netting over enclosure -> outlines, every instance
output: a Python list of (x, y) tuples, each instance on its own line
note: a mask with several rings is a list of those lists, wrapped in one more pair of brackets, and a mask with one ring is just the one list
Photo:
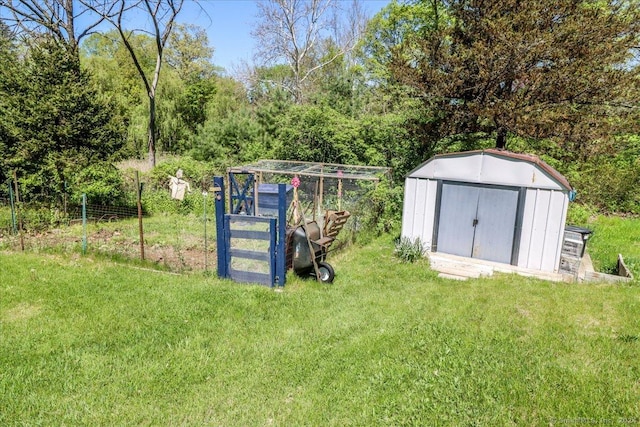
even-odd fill
[[(300, 181), (298, 192), (301, 207), (306, 218), (311, 220), (315, 219), (320, 221), (326, 210), (347, 210), (355, 215), (351, 224), (358, 224), (357, 213), (362, 211), (366, 196), (382, 179), (390, 179), (390, 168), (369, 166), (274, 160), (262, 160), (252, 164), (229, 168), (228, 172), (235, 174), (254, 174), (257, 193), (260, 198), (260, 185), (266, 183), (291, 183), (293, 177), (298, 177)], [(258, 208), (258, 215), (262, 214)]]
[(323, 178), (338, 178), (354, 180), (359, 180), (378, 181), (383, 177), (388, 176), (390, 172), (390, 168), (370, 166), (322, 163), (279, 160), (262, 160), (255, 163), (238, 167), (230, 168), (230, 171), (262, 173), (305, 176)]

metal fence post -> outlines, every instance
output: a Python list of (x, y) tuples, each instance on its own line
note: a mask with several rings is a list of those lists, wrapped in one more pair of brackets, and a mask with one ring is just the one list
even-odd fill
[(10, 181), (8, 181), (8, 185), (10, 200), (11, 216), (13, 235), (17, 235), (18, 233), (16, 215), (16, 209), (14, 200), (14, 196), (12, 186)]
[(87, 214), (86, 209), (87, 201), (86, 194), (82, 194), (82, 222), (83, 228), (82, 249), (82, 253), (86, 255), (87, 249)]
[(20, 239), (21, 250), (24, 251), (25, 249), (24, 239), (23, 232), (23, 224), (21, 215), (20, 210), (20, 196), (18, 183), (17, 176), (17, 172), (14, 168), (13, 174), (15, 191), (16, 205), (16, 213), (18, 224), (18, 231)]
[(140, 172), (136, 171), (135, 176), (136, 187), (137, 197), (137, 209), (139, 228), (140, 252), (141, 260), (145, 260), (144, 242), (143, 221), (142, 216), (142, 212), (141, 197), (142, 187), (139, 181), (139, 173)]

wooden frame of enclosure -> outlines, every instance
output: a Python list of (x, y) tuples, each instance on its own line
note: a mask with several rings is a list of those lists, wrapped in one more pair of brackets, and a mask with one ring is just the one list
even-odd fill
[(383, 177), (391, 178), (391, 168), (373, 166), (353, 165), (329, 163), (297, 161), (281, 160), (261, 160), (257, 162), (243, 166), (231, 167), (227, 169), (227, 177), (230, 173), (253, 173), (256, 178), (254, 182), (256, 199), (255, 204), (257, 207), (257, 202), (258, 193), (257, 189), (259, 184), (263, 183), (263, 174), (265, 173), (303, 177), (319, 177), (318, 204), (321, 210), (323, 209), (324, 179), (327, 178), (337, 179), (338, 183), (338, 195), (342, 192), (342, 179), (363, 180), (377, 182)]

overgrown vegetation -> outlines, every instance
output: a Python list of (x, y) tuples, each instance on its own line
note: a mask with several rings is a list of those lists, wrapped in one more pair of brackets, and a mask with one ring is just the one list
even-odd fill
[[(325, 40), (322, 44), (299, 46), (308, 56), (293, 69), (279, 61), (255, 65), (239, 75), (222, 74), (210, 61), (213, 50), (202, 27), (177, 23), (168, 36), (160, 81), (154, 94), (158, 157), (174, 154), (176, 160), (162, 164), (145, 176), (148, 197), (157, 205), (167, 205), (161, 196), (151, 195), (151, 189), (163, 188), (165, 177), (182, 167), (196, 188), (207, 188), (211, 175), (230, 166), (267, 158), (363, 164), (392, 167), (394, 186), (401, 187), (405, 174), (434, 154), (499, 146), (539, 155), (566, 176), (578, 191), (578, 204), (605, 213), (640, 214), (639, 118), (636, 52), (640, 36), (638, 2), (542, 1), (523, 6), (521, 2), (481, 3), (459, 0), (449, 2), (408, 0), (390, 3), (368, 21), (365, 32), (357, 32), (359, 14), (331, 35), (303, 26), (288, 30)], [(119, 178), (109, 165), (120, 158), (144, 158), (149, 154), (149, 93), (140, 80), (140, 71), (149, 74), (157, 67), (154, 38), (139, 31), (127, 40), (139, 63), (132, 62), (126, 46), (115, 31), (91, 34), (83, 32), (85, 22), (73, 22), (88, 4), (80, 3), (76, 14), (61, 0), (52, 0), (51, 19), (35, 15), (22, 2), (6, 3), (0, 7), (22, 11), (31, 25), (19, 36), (0, 20), (0, 152), (0, 181), (4, 183), (16, 169), (24, 200), (61, 204), (65, 197), (76, 202), (84, 192), (93, 203), (114, 203), (123, 197)], [(391, 230), (399, 220), (395, 189), (389, 189), (390, 201), (374, 197), (375, 232)], [(270, 20), (303, 15), (307, 3), (288, 1), (259, 9), (274, 14), (258, 17), (257, 28), (268, 28)], [(284, 32), (270, 39), (269, 57), (288, 51)], [(336, 33), (359, 36), (357, 48), (341, 42)], [(336, 0), (326, 0), (327, 10), (332, 10)], [(318, 16), (316, 23), (325, 25), (327, 16)], [(270, 37), (270, 33), (255, 31), (257, 37)], [(79, 34), (67, 34), (74, 23)], [(3, 184), (0, 197), (9, 196)], [(124, 175), (125, 188), (132, 179)]]

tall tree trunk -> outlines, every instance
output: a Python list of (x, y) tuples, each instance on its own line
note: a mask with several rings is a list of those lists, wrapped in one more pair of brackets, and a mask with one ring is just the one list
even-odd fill
[(504, 127), (500, 126), (497, 130), (496, 143), (496, 148), (499, 149), (505, 149), (507, 141), (507, 131)]
[(156, 111), (155, 98), (154, 94), (149, 93), (149, 114), (148, 137), (148, 158), (150, 167), (154, 168), (156, 164), (156, 142), (157, 138), (156, 125)]

